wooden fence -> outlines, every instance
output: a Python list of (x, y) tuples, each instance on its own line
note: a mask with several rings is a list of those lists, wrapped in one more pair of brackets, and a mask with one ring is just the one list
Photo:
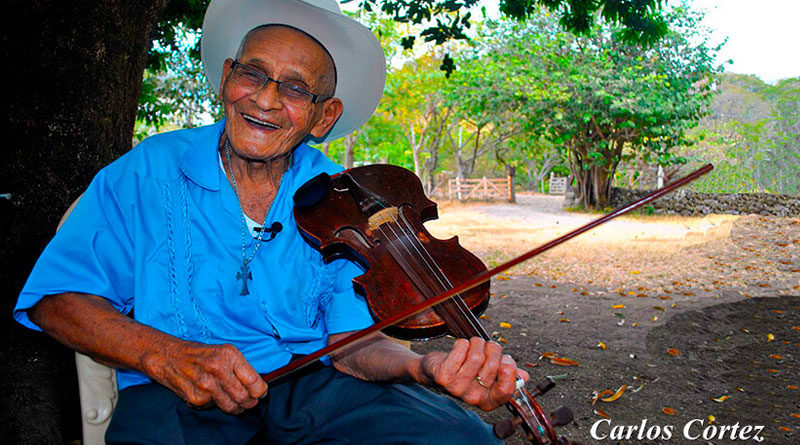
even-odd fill
[(456, 178), (448, 180), (448, 198), (461, 200), (474, 199), (504, 199), (514, 203), (513, 184), (513, 175), (505, 178), (488, 178), (484, 177), (479, 179), (462, 179)]

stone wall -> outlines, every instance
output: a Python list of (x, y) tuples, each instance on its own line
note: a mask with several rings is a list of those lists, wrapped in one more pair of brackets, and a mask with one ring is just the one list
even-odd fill
[[(753, 214), (796, 217), (800, 217), (800, 196), (781, 195), (761, 193), (716, 194), (697, 193), (689, 190), (679, 189), (650, 204), (656, 214), (702, 215), (711, 213), (720, 214)], [(646, 195), (647, 191), (612, 188), (612, 207), (616, 208), (620, 206), (634, 201)]]

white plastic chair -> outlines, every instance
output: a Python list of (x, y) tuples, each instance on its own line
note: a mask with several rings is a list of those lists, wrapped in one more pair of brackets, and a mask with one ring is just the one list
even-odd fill
[[(105, 443), (104, 436), (117, 401), (118, 396), (116, 370), (110, 367), (96, 362), (88, 356), (75, 352), (75, 358), (78, 377), (83, 439), (82, 443), (86, 445), (101, 445)], [(67, 210), (58, 225), (57, 231), (67, 218), (80, 199), (80, 195)]]

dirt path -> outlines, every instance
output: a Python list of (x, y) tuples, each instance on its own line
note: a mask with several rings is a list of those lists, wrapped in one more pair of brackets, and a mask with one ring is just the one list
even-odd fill
[[(614, 426), (644, 426), (656, 439), (638, 438), (638, 430), (622, 443), (753, 443), (754, 431), (742, 435), (744, 425), (763, 426), (763, 443), (796, 443), (800, 430), (800, 237), (800, 219), (713, 215), (700, 218), (668, 217), (635, 217), (613, 222), (553, 250), (492, 282), (492, 298), (483, 323), (535, 380), (547, 375), (559, 377), (558, 386), (539, 400), (547, 411), (563, 404), (572, 407), (577, 422), (560, 430), (572, 439), (586, 443), (617, 443), (621, 440), (593, 440), (591, 426), (604, 418), (594, 410), (598, 409), (608, 415), (610, 424), (599, 424), (598, 433), (609, 436)], [(519, 204), (446, 204), (440, 208), (440, 219), (427, 224), (437, 238), (458, 232), (462, 243), (491, 264), (510, 258), (598, 216), (561, 212), (559, 198), (529, 195), (519, 197)], [(629, 385), (617, 401), (592, 403), (593, 393), (617, 389)], [(542, 357), (545, 352), (576, 361), (578, 366), (559, 366)], [(419, 351), (448, 345), (447, 338), (413, 345)], [(718, 433), (710, 440), (701, 439), (709, 420), (713, 416), (713, 426), (706, 434)], [(491, 422), (506, 414), (498, 410), (483, 416)], [(519, 434), (507, 443), (525, 443)], [(735, 440), (731, 439), (731, 427), (738, 422)], [(730, 426), (720, 440), (722, 426)]]

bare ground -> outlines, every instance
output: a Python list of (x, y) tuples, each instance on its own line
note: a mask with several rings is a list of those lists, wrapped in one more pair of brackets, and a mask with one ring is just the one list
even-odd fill
[[(608, 224), (537, 257), (492, 281), (492, 297), (482, 323), (534, 379), (556, 375), (558, 386), (538, 400), (547, 412), (563, 404), (575, 411), (575, 423), (559, 429), (560, 434), (585, 443), (755, 443), (753, 430), (741, 437), (744, 425), (763, 426), (763, 443), (796, 443), (800, 434), (800, 246), (800, 220), (776, 217), (712, 215), (705, 217), (627, 217)], [(599, 216), (561, 212), (559, 198), (539, 195), (522, 195), (516, 204), (441, 204), (439, 219), (426, 225), (440, 239), (458, 233), (462, 244), (493, 266)], [(627, 440), (594, 440), (590, 433), (593, 424), (607, 415), (611, 424), (601, 424), (598, 431), (609, 437), (612, 426), (640, 426), (646, 420), (645, 431), (661, 432), (655, 440), (639, 439), (635, 430)], [(623, 384), (628, 387), (614, 402), (593, 401), (597, 393), (617, 391)], [(446, 347), (453, 340), (445, 338), (413, 345), (415, 350)], [(548, 357), (552, 354), (577, 362), (577, 366), (556, 365)], [(502, 409), (480, 414), (491, 423), (506, 415)], [(722, 427), (738, 424), (733, 440), (729, 428), (720, 439)], [(508, 440), (508, 444), (526, 443), (520, 433)], [(706, 441), (701, 433), (710, 424), (707, 434), (718, 433)], [(666, 441), (664, 431), (669, 426), (673, 437)], [(689, 424), (688, 439), (682, 429)]]

